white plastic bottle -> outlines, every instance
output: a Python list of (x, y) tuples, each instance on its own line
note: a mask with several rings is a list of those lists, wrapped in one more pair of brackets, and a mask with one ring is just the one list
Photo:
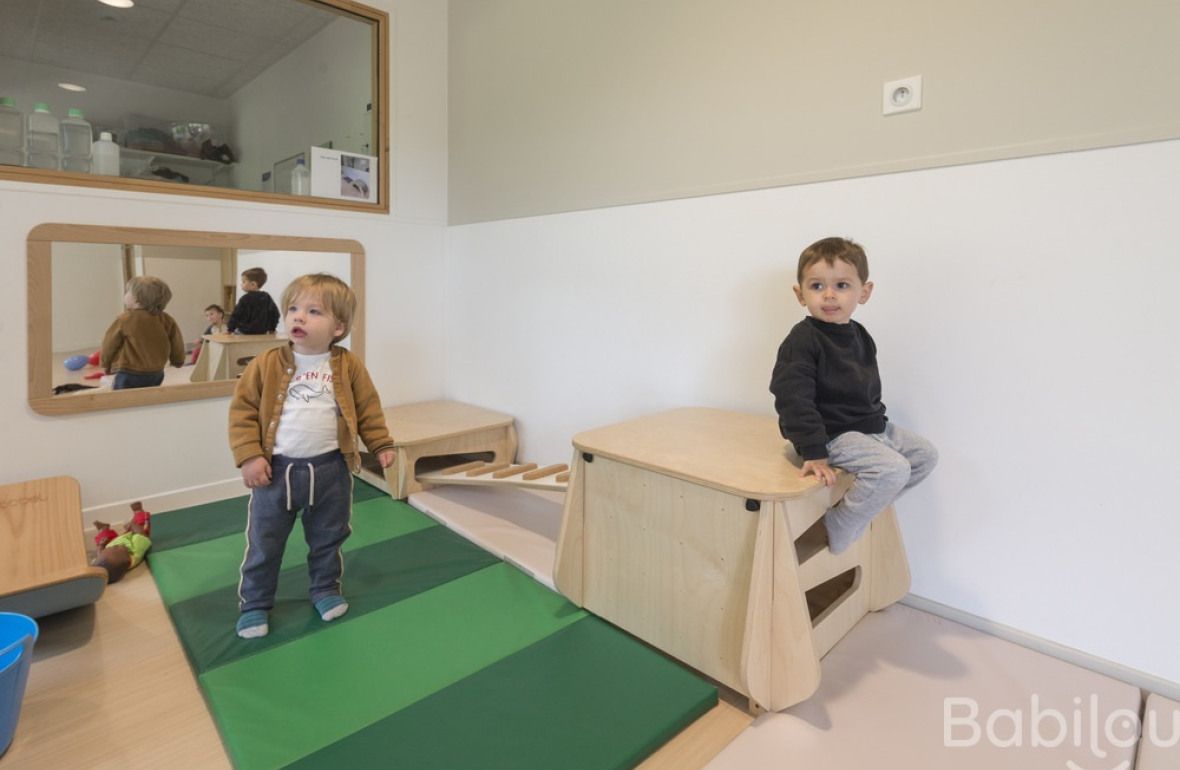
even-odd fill
[(0, 97), (0, 164), (19, 166), (25, 165), (25, 117), (15, 106), (14, 100), (10, 97)]
[(120, 147), (113, 141), (111, 133), (103, 131), (100, 135), (99, 140), (93, 143), (92, 152), (91, 173), (98, 175), (120, 176)]
[(26, 163), (30, 168), (59, 169), (60, 161), (59, 135), (60, 131), (59, 120), (50, 112), (46, 103), (35, 103), (33, 112), (27, 116), (26, 129)]
[(85, 173), (90, 173), (93, 134), (91, 125), (84, 118), (83, 112), (79, 109), (69, 108), (67, 117), (60, 122), (61, 170)]
[(291, 172), (291, 193), (294, 195), (305, 196), (310, 194), (310, 173), (303, 158), (299, 158)]

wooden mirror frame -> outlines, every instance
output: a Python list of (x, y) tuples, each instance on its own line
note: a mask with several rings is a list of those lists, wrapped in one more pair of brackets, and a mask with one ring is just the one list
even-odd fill
[(364, 249), (356, 240), (307, 237), (61, 224), (42, 224), (33, 228), (27, 238), (28, 398), (30, 407), (39, 414), (51, 416), (230, 396), (235, 388), (235, 380), (215, 381), (100, 392), (87, 391), (55, 396), (52, 390), (52, 321), (53, 315), (52, 244), (56, 242), (169, 246), (187, 246), (260, 250), (347, 253), (351, 256), (349, 282), (357, 297), (358, 304), (350, 334), (350, 349), (364, 359)]
[(322, 5), (338, 13), (351, 16), (372, 25), (373, 69), (371, 76), (371, 99), (374, 106), (375, 119), (373, 144), (378, 165), (377, 201), (373, 203), (358, 201), (247, 190), (124, 177), (112, 177), (66, 171), (0, 165), (0, 178), (17, 181), (183, 195), (382, 213), (389, 213), (390, 209), (389, 74), (389, 14), (351, 0), (289, 0)]

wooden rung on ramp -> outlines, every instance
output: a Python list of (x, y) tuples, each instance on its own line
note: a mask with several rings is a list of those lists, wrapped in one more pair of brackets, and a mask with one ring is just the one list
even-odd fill
[(421, 484), (431, 486), (454, 485), (481, 486), (511, 486), (564, 492), (568, 486), (569, 468), (567, 464), (555, 464), (538, 468), (537, 462), (516, 464), (504, 462), (492, 463), (481, 461), (474, 461), (444, 469), (416, 475), (416, 481)]

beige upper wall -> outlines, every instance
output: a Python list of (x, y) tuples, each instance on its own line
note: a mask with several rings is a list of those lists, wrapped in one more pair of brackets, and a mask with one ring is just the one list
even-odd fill
[[(457, 224), (936, 166), (1180, 137), (1180, 68), (1174, 58), (1180, 37), (1180, 3), (1170, 0), (884, 0), (875, 3), (739, 0), (451, 0), (449, 19), (449, 220)], [(924, 106), (920, 112), (881, 116), (883, 82), (919, 74), (924, 77)]]

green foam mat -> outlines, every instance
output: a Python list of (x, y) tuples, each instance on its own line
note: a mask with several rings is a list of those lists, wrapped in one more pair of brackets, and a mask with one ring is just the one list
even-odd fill
[[(597, 618), (590, 616), (290, 765), (299, 770), (333, 770), (337, 768), (404, 767), (419, 770), (557, 768), (564, 770), (592, 770), (633, 767), (718, 702), (715, 688)], [(471, 730), (456, 741), (456, 729)]]
[[(354, 619), (301, 640), (205, 673), (200, 677), (236, 765), (246, 768), (281, 767), (343, 738), (462, 679), (579, 619), (584, 613), (513, 568), (502, 563), (358, 619)], [(413, 767), (392, 760), (386, 767)], [(275, 704), (292, 704), (294, 708), (275, 708)]]
[[(153, 515), (152, 520), (152, 550), (157, 553), (230, 534), (244, 530), (244, 514), (249, 498), (249, 494), (241, 496)], [(374, 500), (381, 500), (392, 502), (386, 493), (354, 476), (353, 497), (354, 504)]]
[(611, 768), (632, 766), (717, 702), (715, 688), (401, 502), (358, 480), (354, 487), (353, 534), (345, 544), (344, 589), (350, 612), (329, 624), (321, 621), (308, 602), (305, 546), (298, 521), (289, 541), (267, 638), (244, 640), (235, 637), (238, 571), (244, 547), (246, 497), (153, 516), (154, 547), (148, 562), (235, 766), (247, 770), (287, 767), (502, 768)]
[[(496, 557), (469, 543), (443, 527), (432, 527), (344, 553), (343, 589), (351, 608), (338, 625), (352, 624), (364, 615), (500, 561)], [(328, 629), (312, 606), (308, 597), (309, 579), (304, 564), (281, 572), (274, 606), (269, 615), (270, 634), (260, 639), (240, 639), (233, 632), (238, 613), (237, 583), (170, 605), (169, 611), (194, 668), (201, 672)]]
[[(244, 510), (236, 510), (237, 524), (233, 533), (160, 552), (153, 547), (147, 557), (154, 577), (165, 602), (170, 605), (228, 586), (236, 586), (245, 549)], [(343, 551), (347, 553), (375, 543), (437, 525), (435, 521), (405, 503), (386, 498), (354, 503), (351, 520), (353, 533), (344, 544)], [(301, 524), (297, 522), (289, 540), (283, 561), (283, 569), (290, 569), (306, 563), (307, 547), (301, 536)]]

